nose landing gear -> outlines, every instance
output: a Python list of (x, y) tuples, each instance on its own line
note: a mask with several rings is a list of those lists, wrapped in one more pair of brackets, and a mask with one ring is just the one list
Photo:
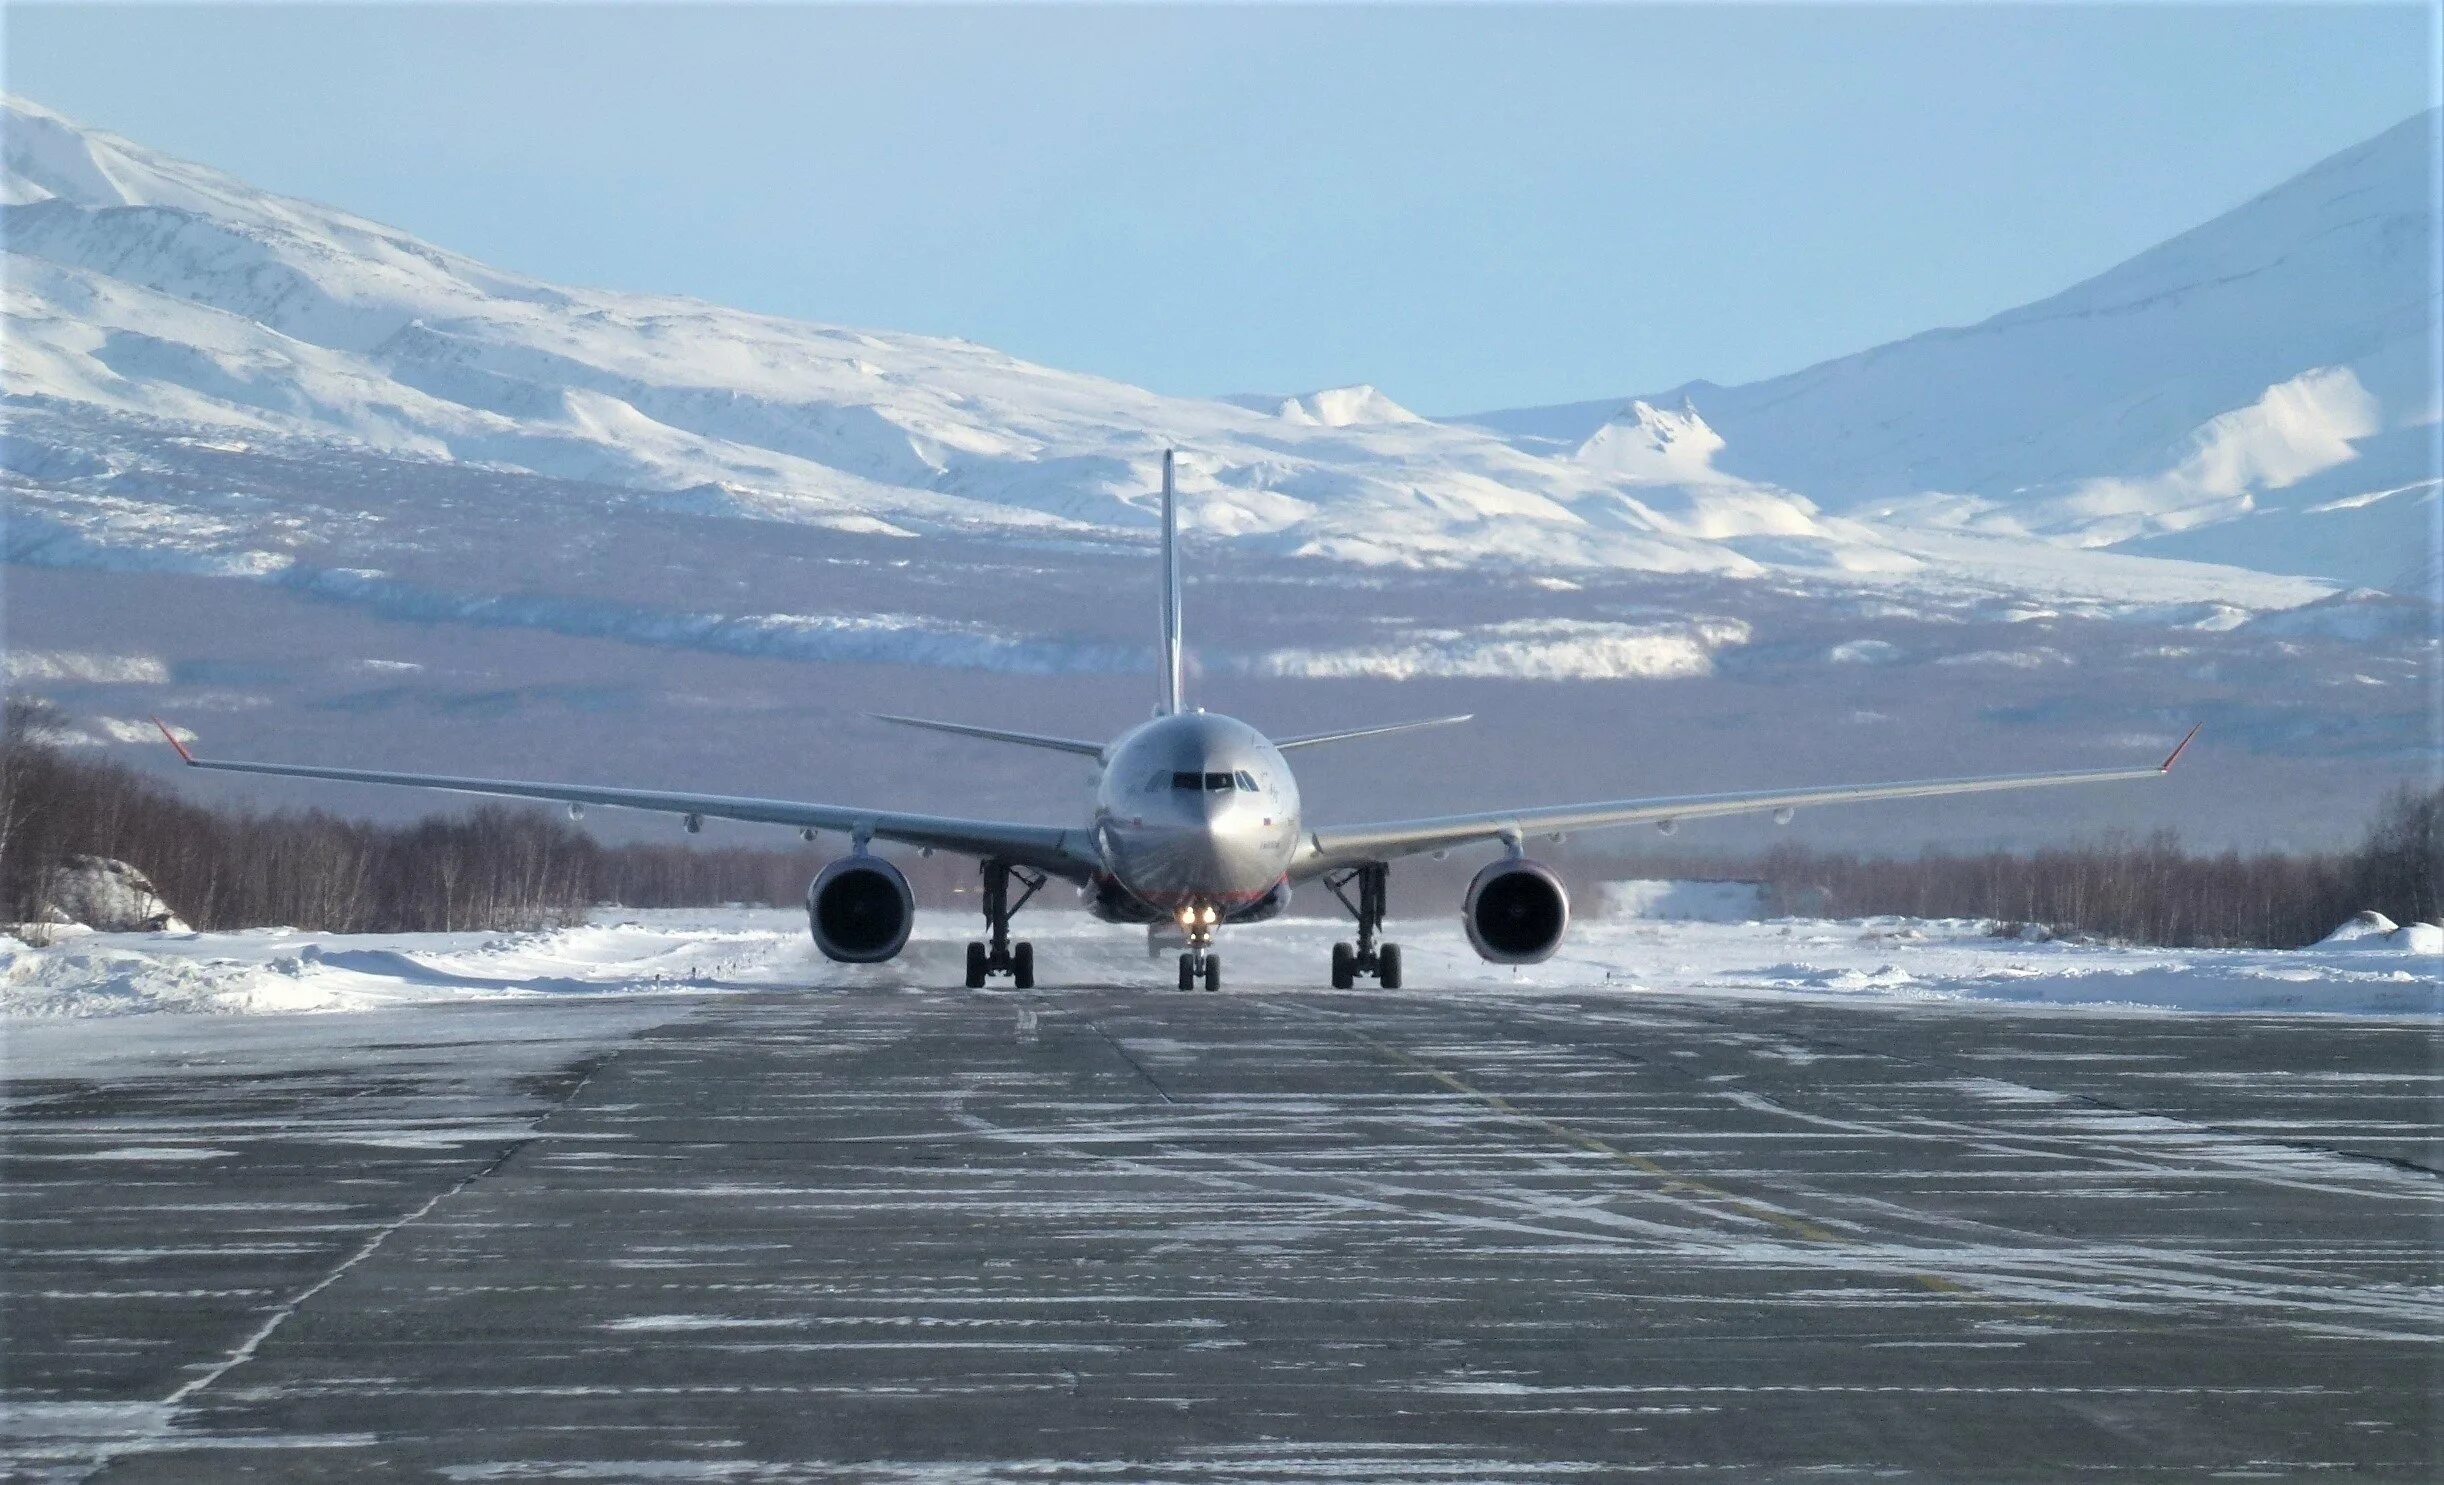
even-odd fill
[[(989, 858), (981, 863), (983, 910), (990, 936), (990, 943), (970, 941), (966, 949), (965, 984), (968, 989), (981, 989), (991, 975), (1009, 974), (1016, 989), (1026, 990), (1034, 987), (1034, 957), (1031, 943), (1012, 943), (1009, 937), (1009, 920), (1045, 885), (1046, 875)], [(1012, 902), (1009, 885), (1015, 876), (1026, 889)]]
[(1180, 954), (1178, 990), (1190, 991), (1201, 987), (1208, 992), (1217, 991), (1220, 986), (1220, 959), (1218, 955), (1204, 950), (1193, 950)]
[[(1358, 921), (1357, 944), (1336, 943), (1331, 956), (1331, 984), (1334, 989), (1347, 990), (1361, 975), (1375, 977), (1381, 989), (1396, 990), (1403, 986), (1403, 967), (1399, 945), (1377, 942), (1387, 909), (1388, 867), (1382, 863), (1367, 863), (1324, 877), (1325, 884)], [(1353, 901), (1347, 889), (1354, 885), (1358, 896)]]
[(1192, 905), (1180, 912), (1179, 923), (1190, 947), (1179, 956), (1178, 990), (1189, 991), (1201, 987), (1209, 993), (1220, 988), (1220, 959), (1212, 950), (1214, 931), (1219, 914), (1213, 905)]

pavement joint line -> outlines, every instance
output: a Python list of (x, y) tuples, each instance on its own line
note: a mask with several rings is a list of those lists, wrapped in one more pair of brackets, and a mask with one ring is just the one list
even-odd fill
[(1093, 1017), (1082, 1016), (1085, 1025), (1101, 1038), (1122, 1061), (1127, 1064), (1166, 1105), (1177, 1105), (1179, 1101), (1108, 1031)]
[[(176, 1387), (159, 1405), (169, 1414), (249, 1360), (304, 1306), (374, 1254), (394, 1235), (428, 1216), (443, 1203), (500, 1170), (538, 1139), (542, 1124), (569, 1106), (601, 1071), (628, 1049), (623, 1047), (595, 1061), (559, 1099), (536, 1116), (528, 1132), (507, 1145), (481, 1167), (465, 1175), (412, 1210), (380, 1227), (328, 1273), (277, 1307), (239, 1345), (211, 1367)], [(94, 1463), (96, 1472), (109, 1465), (108, 1454)]]
[[(1675, 1171), (1647, 1157), (1623, 1149), (1599, 1137), (1522, 1108), (1498, 1094), (1484, 1090), (1406, 1050), (1347, 1029), (1344, 1034), (1379, 1054), (1425, 1075), (1454, 1092), (1478, 1102), (1512, 1120), (1526, 1124), (1575, 1147), (1609, 1158), (1662, 1181), (1665, 1192), (1702, 1196), (1746, 1217), (1771, 1225), (1803, 1240), (1839, 1246), (1866, 1246), (1855, 1239)], [(1978, 1299), (1987, 1298), (1968, 1286), (1934, 1273), (1912, 1272), (1909, 1279), (1929, 1292)]]

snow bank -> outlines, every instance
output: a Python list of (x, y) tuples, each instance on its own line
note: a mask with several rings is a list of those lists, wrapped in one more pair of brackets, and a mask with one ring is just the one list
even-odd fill
[(2433, 956), (2444, 955), (2444, 926), (2421, 922), (2397, 926), (2388, 916), (2373, 910), (2363, 910), (2314, 947), (2322, 950), (2387, 951)]
[(146, 1011), (217, 1014), (356, 1011), (414, 1002), (664, 991), (726, 987), (799, 944), (804, 934), (795, 914), (718, 912), (622, 915), (572, 929), (506, 934), (340, 935), (273, 929), (204, 934), (79, 934), (42, 949), (0, 938), (0, 1015), (44, 1017), (114, 1016)]
[(44, 888), (45, 903), (55, 921), (64, 921), (107, 932), (187, 932), (187, 928), (144, 874), (126, 862), (94, 856), (70, 855), (48, 873)]
[[(1450, 912), (1390, 925), (1415, 993), (1439, 996), (1641, 994), (1736, 998), (1830, 997), (1893, 1003), (1966, 1002), (2079, 1011), (2302, 1013), (2428, 1018), (2444, 1014), (2444, 991), (2431, 962), (2347, 943), (2295, 951), (2162, 950), (1996, 938), (1986, 922), (1913, 920), (1726, 922), (1600, 919), (1577, 923), (1555, 959), (1515, 969), (1482, 963)], [(586, 926), (543, 933), (343, 936), (280, 930), (204, 935), (81, 935), (44, 950), (0, 940), (0, 1017), (112, 1017), (132, 1013), (366, 1012), (407, 1003), (757, 991), (893, 993), (913, 987), (956, 988), (972, 920), (964, 914), (922, 912), (907, 952), (892, 965), (844, 966), (820, 958), (794, 909), (610, 912)], [(1144, 931), (1100, 924), (1079, 911), (1034, 910), (1019, 925), (1037, 948), (1041, 994), (1163, 993), (1168, 967), (1148, 964)], [(1340, 920), (1293, 918), (1231, 931), (1222, 942), (1229, 993), (1323, 992), (1331, 943), (1347, 933)]]

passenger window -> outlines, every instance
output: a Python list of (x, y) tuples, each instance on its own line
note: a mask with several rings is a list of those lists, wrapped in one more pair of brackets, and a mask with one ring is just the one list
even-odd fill
[(1259, 786), (1249, 772), (1242, 770), (1235, 775), (1238, 789), (1248, 792), (1255, 792)]
[(1204, 775), (1205, 788), (1212, 792), (1225, 792), (1231, 790), (1234, 786), (1233, 776), (1227, 772), (1213, 772)]

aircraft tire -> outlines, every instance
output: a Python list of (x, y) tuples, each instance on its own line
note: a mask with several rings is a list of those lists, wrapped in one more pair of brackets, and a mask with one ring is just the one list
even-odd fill
[(1378, 951), (1378, 969), (1377, 976), (1380, 987), (1386, 990), (1398, 990), (1403, 986), (1401, 949), (1395, 944), (1383, 944)]
[(1353, 946), (1346, 942), (1338, 942), (1333, 946), (1331, 960), (1330, 983), (1335, 990), (1350, 990), (1355, 982), (1355, 952)]
[(1195, 970), (1192, 955), (1183, 952), (1179, 957), (1178, 966), (1178, 990), (1187, 991), (1195, 989)]
[(1034, 957), (1031, 943), (1022, 941), (1013, 945), (1011, 951), (1011, 970), (1015, 989), (1030, 990), (1034, 987)]
[(1203, 976), (1203, 989), (1208, 992), (1217, 992), (1221, 984), (1220, 960), (1218, 955), (1208, 954), (1206, 958)]
[(980, 989), (984, 987), (987, 977), (987, 955), (986, 946), (980, 942), (970, 941), (966, 947), (965, 984), (968, 989)]

